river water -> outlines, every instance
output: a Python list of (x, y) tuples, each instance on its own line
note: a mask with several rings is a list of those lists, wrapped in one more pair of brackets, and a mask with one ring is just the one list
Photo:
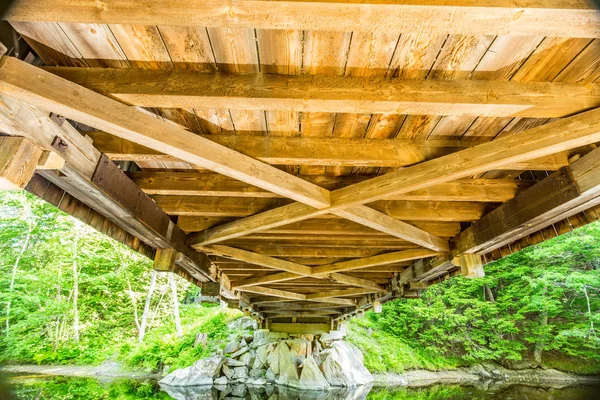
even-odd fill
[(284, 387), (272, 386), (257, 388), (249, 388), (244, 386), (215, 388), (188, 388), (184, 389), (162, 388), (153, 380), (134, 380), (128, 379), (108, 380), (55, 376), (11, 374), (4, 384), (8, 386), (10, 395), (0, 393), (0, 400), (26, 399), (31, 400), (55, 399), (59, 400), (90, 399), (157, 399), (198, 400), (245, 399), (258, 400), (262, 399), (275, 400), (430, 400), (448, 399), (467, 400), (485, 399), (504, 400), (600, 400), (600, 387), (588, 386), (580, 386), (564, 388), (541, 388), (516, 385), (508, 386), (493, 384), (486, 387), (468, 387), (441, 385), (418, 389), (396, 388), (360, 388), (323, 392), (299, 391)]

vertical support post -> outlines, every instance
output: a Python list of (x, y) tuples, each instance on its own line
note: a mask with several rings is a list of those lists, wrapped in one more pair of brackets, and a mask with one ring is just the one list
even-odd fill
[(174, 270), (174, 266), (177, 255), (177, 252), (172, 248), (158, 248), (154, 260), (153, 269), (157, 271), (164, 272), (169, 272)]
[(373, 312), (378, 314), (381, 313), (382, 313), (382, 304), (380, 301), (376, 300), (373, 303)]
[(462, 275), (469, 278), (480, 278), (485, 276), (483, 266), (484, 264), (483, 259), (480, 255), (474, 254), (464, 254), (459, 256), (457, 262), (455, 258), (454, 264), (460, 266), (461, 272)]

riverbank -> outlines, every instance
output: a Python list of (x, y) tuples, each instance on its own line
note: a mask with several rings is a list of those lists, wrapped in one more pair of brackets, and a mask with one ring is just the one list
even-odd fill
[(160, 379), (160, 374), (137, 370), (133, 371), (128, 370), (120, 364), (116, 362), (106, 362), (97, 366), (57, 365), (8, 365), (0, 366), (0, 372), (9, 373), (25, 373), (39, 375), (68, 376), (69, 377), (84, 377), (96, 378), (119, 379), (125, 378), (136, 379)]
[(492, 384), (511, 385), (522, 385), (553, 388), (560, 388), (575, 385), (600, 385), (600, 375), (581, 375), (566, 373), (553, 369), (532, 369), (510, 370), (495, 364), (479, 364), (470, 368), (460, 368), (453, 370), (432, 371), (424, 370), (410, 370), (400, 374), (388, 373), (374, 374), (375, 381), (374, 385), (378, 387), (404, 387), (415, 388), (436, 385), (488, 386)]

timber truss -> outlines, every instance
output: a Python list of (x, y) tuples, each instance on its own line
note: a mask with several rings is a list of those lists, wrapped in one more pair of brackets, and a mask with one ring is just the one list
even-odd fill
[[(6, 16), (33, 52), (3, 55), (0, 63), (0, 143), (0, 182), (3, 188), (24, 188), (152, 259), (157, 270), (174, 272), (265, 322), (334, 324), (396, 297), (416, 297), (430, 285), (456, 275), (481, 278), (485, 263), (599, 218), (595, 211), (600, 204), (600, 131), (600, 16), (585, 3), (542, 2), (543, 6), (504, 4), (473, 6), (468, 1), (442, 5), (426, 2), (244, 1), (172, 1), (164, 8), (151, 0), (129, 1), (19, 0)], [(300, 48), (306, 70), (296, 72), (286, 53), (297, 44)], [(339, 62), (328, 54), (346, 43)], [(45, 65), (31, 65), (38, 55)]]

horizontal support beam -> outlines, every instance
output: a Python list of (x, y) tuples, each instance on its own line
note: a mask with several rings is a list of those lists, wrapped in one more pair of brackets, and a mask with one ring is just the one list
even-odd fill
[[(202, 217), (244, 217), (281, 206), (290, 200), (262, 198), (230, 198), (195, 196), (174, 196), (154, 195), (153, 199), (167, 214), (172, 215)], [(450, 222), (475, 221), (481, 217), (486, 207), (486, 203), (466, 202), (403, 201), (380, 201), (369, 204), (369, 208), (401, 220), (426, 221), (443, 221)], [(339, 216), (352, 220), (344, 215)]]
[[(311, 268), (311, 277), (330, 277), (336, 280), (339, 280), (339, 272), (355, 270), (376, 266), (385, 265), (427, 257), (438, 255), (436, 252), (424, 249), (417, 249), (413, 250), (408, 250), (389, 253), (347, 261), (326, 265)], [(248, 279), (233, 283), (233, 287), (239, 287), (250, 286), (260, 284), (280, 282), (299, 278), (298, 274), (279, 273)]]
[(287, 110), (309, 112), (429, 115), (462, 115), (496, 117), (522, 117), (551, 118), (562, 117), (600, 106), (600, 85), (533, 82), (469, 80), (406, 80), (368, 77), (289, 75), (249, 74), (212, 74), (183, 69), (176, 70), (49, 67), (45, 70), (102, 94), (115, 98), (133, 106), (148, 107), (195, 109), (202, 108), (257, 110)]
[[(186, 172), (162, 172), (141, 171), (137, 172), (129, 172), (128, 176), (148, 194), (153, 195), (199, 196), (216, 197), (234, 197), (271, 198), (280, 196), (237, 180), (216, 173)], [(448, 201), (506, 202), (524, 189), (532, 185), (534, 181), (506, 179), (464, 179), (451, 182), (444, 183), (424, 189), (399, 195), (386, 200)], [(359, 176), (339, 177), (315, 175), (302, 175), (298, 177), (329, 190), (333, 190), (366, 180), (369, 177)], [(565, 154), (563, 166), (569, 165)], [(97, 146), (102, 147), (101, 143), (93, 142)]]
[(306, 297), (307, 300), (318, 299), (324, 299), (337, 297), (354, 296), (370, 293), (374, 293), (378, 292), (377, 290), (361, 289), (346, 289), (342, 290), (338, 290), (330, 291), (323, 293), (307, 294)]
[[(327, 216), (322, 218), (316, 218), (274, 228), (263, 232), (257, 235), (272, 236), (276, 236), (281, 239), (285, 238), (290, 239), (291, 236), (324, 235), (340, 235), (357, 236), (380, 236), (382, 240), (387, 234), (380, 232), (357, 223), (340, 218), (330, 218)], [(460, 223), (456, 222), (434, 221), (416, 221), (406, 219), (405, 222), (417, 227), (434, 235), (444, 237), (452, 237), (460, 232)], [(230, 218), (193, 217), (189, 216), (180, 216), (178, 219), (178, 224), (185, 232), (195, 232), (204, 230), (214, 226), (229, 222)]]
[(236, 290), (250, 293), (259, 294), (281, 298), (287, 299), (298, 300), (306, 300), (306, 296), (302, 294), (293, 292), (276, 289), (269, 288), (258, 286), (249, 286), (251, 287), (236, 288)]
[[(434, 139), (428, 140), (380, 139), (356, 139), (264, 136), (239, 135), (197, 135), (266, 163), (276, 165), (320, 165), (343, 166), (400, 167), (409, 166), (469, 148), (489, 141), (474, 139), (452, 140)], [(93, 140), (95, 146), (113, 160), (130, 161), (179, 161), (176, 157), (169, 156), (130, 141), (101, 132), (86, 132)], [(560, 152), (537, 159), (528, 159), (502, 165), (497, 169), (520, 170), (555, 170), (567, 165), (570, 153)], [(338, 189), (342, 187), (334, 178), (320, 177), (313, 177), (305, 179), (310, 182), (328, 189)], [(344, 177), (342, 183), (347, 186), (365, 178)]]
[[(391, 213), (388, 209), (384, 209), (384, 213), (363, 205), (356, 205), (339, 210), (334, 211), (335, 214), (361, 224), (418, 245), (428, 249), (440, 252), (450, 252), (450, 246), (446, 240), (395, 218), (399, 216)], [(450, 203), (454, 205), (459, 203)]]

